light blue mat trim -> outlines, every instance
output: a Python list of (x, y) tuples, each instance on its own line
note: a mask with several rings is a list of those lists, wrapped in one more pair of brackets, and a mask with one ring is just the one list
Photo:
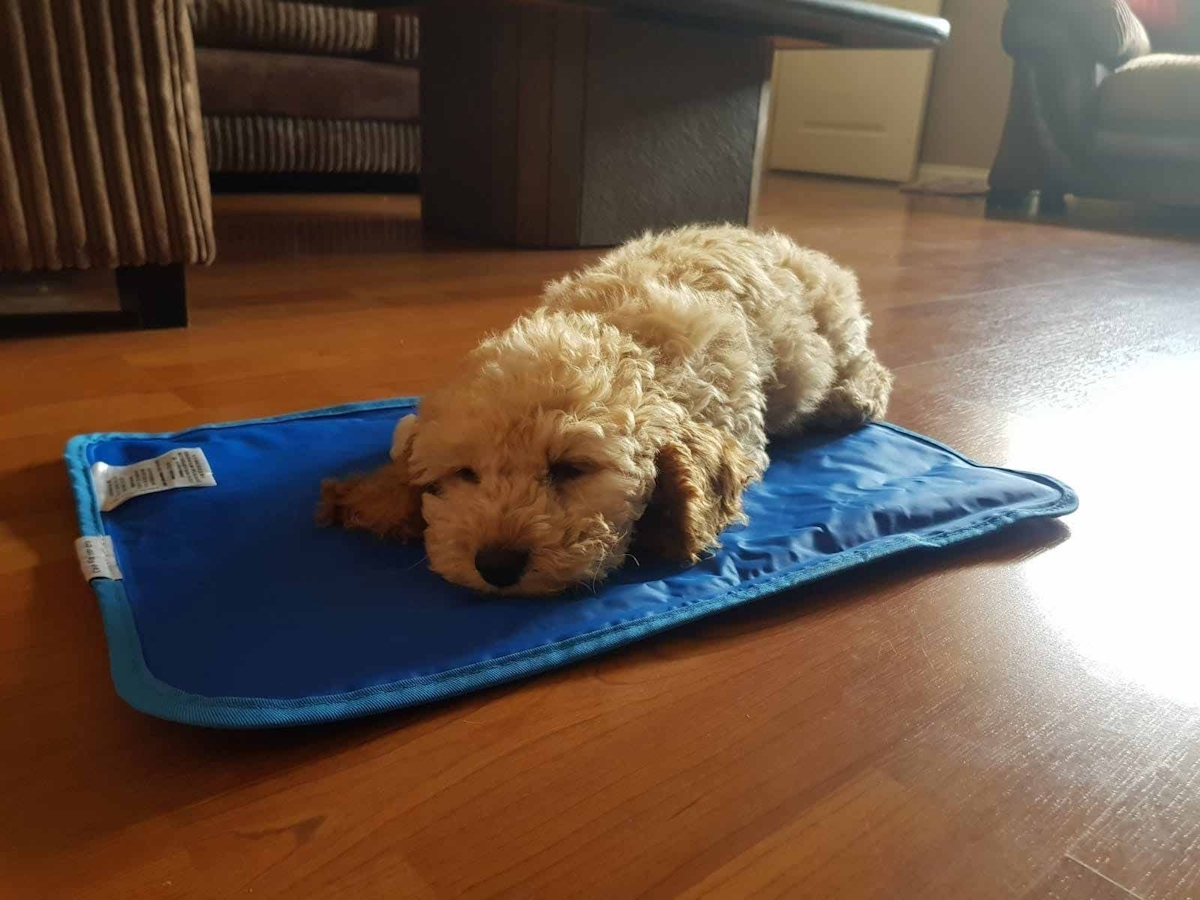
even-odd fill
[[(119, 695), (136, 709), (161, 718), (193, 725), (224, 728), (261, 728), (325, 722), (407, 707), (456, 696), (544, 672), (747, 602), (821, 579), (857, 566), (916, 548), (940, 548), (962, 543), (1026, 519), (1062, 516), (1078, 507), (1076, 492), (1057, 480), (1040, 474), (1013, 472), (1057, 490), (1059, 499), (1043, 506), (985, 511), (958, 521), (953, 529), (938, 527), (890, 536), (828, 557), (819, 562), (665, 612), (475, 664), (349, 692), (294, 699), (204, 696), (185, 692), (157, 679), (147, 666), (123, 581), (96, 578), (92, 583), (101, 608), (108, 643), (112, 676)], [(411, 407), (414, 397), (352, 404), (242, 422), (209, 425), (168, 434), (110, 432), (77, 436), (69, 441), (65, 455), (83, 536), (100, 536), (106, 533), (92, 485), (86, 451), (93, 444), (112, 439), (173, 439), (221, 428), (335, 416), (364, 410)], [(942, 444), (894, 425), (882, 423), (867, 427), (888, 429), (949, 453), (966, 464), (986, 469)]]

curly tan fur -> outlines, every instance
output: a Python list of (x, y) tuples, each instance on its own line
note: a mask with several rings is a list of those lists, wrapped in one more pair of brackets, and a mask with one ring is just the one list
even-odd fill
[[(542, 304), (503, 332), (489, 337), (468, 357), (458, 378), (422, 400), (419, 417), (408, 416), (397, 425), (392, 464), (371, 475), (325, 485), (320, 514), (324, 520), (409, 540), (423, 535), (431, 567), (453, 582), (484, 591), (542, 595), (603, 577), (621, 564), (632, 541), (685, 562), (715, 545), (723, 528), (742, 519), (741, 493), (766, 470), (768, 435), (791, 434), (808, 427), (846, 427), (884, 416), (892, 379), (867, 345), (868, 319), (862, 310), (855, 276), (821, 253), (799, 247), (784, 236), (720, 226), (687, 228), (643, 237), (617, 249), (589, 268), (546, 286)], [(476, 569), (476, 553), (494, 547), (529, 551), (528, 564), (513, 585), (496, 589)]]

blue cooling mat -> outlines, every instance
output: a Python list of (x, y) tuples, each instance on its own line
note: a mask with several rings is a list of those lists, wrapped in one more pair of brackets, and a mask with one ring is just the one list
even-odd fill
[[(322, 477), (372, 468), (386, 459), (394, 424), (416, 401), (399, 400), (355, 405), (161, 435), (107, 433), (74, 437), (65, 451), (83, 536), (110, 536), (122, 579), (93, 578), (107, 633), (113, 679), (122, 698), (138, 709), (170, 720), (216, 727), (266, 727), (342, 719), (452, 696), (553, 668), (724, 609), (910, 548), (945, 546), (987, 533), (1022, 519), (1064, 515), (1078, 505), (1073, 491), (1051, 478), (979, 466), (926, 438), (880, 423), (846, 435), (813, 437), (774, 444), (768, 476), (746, 496), (750, 524), (726, 532), (720, 552), (687, 570), (642, 558), (599, 587), (554, 598), (488, 599), (450, 585), (427, 569), (422, 548), (384, 543), (364, 534), (316, 527), (312, 519)], [(186, 446), (204, 450), (217, 486), (175, 489), (135, 497), (102, 514), (90, 472), (95, 462), (125, 466)]]

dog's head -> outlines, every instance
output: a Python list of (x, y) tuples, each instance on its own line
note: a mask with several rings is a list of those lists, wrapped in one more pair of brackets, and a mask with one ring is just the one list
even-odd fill
[(412, 533), (423, 533), (430, 566), (449, 581), (490, 593), (551, 594), (577, 584), (594, 583), (623, 562), (635, 532), (654, 550), (676, 559), (691, 560), (714, 541), (722, 526), (739, 511), (738, 500), (751, 468), (735, 443), (709, 427), (687, 421), (678, 406), (663, 399), (654, 382), (654, 360), (622, 334), (590, 314), (535, 312), (501, 335), (486, 340), (471, 356), (460, 378), (423, 400), (418, 416), (405, 417), (396, 427), (392, 464), (424, 497), (413, 509)]

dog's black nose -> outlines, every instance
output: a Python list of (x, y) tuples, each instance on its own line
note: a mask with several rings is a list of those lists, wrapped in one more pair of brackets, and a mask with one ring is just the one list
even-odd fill
[(477, 552), (475, 559), (476, 569), (486, 582), (497, 588), (505, 588), (518, 584), (529, 562), (529, 552), (526, 550), (502, 547), (487, 547)]

